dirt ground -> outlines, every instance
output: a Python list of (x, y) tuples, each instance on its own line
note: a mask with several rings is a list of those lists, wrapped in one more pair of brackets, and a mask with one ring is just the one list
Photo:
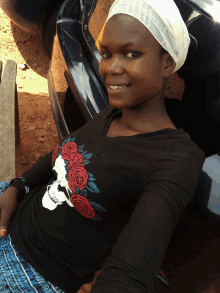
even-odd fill
[[(49, 67), (49, 60), (43, 49), (39, 34), (35, 35), (24, 31), (14, 24), (5, 14), (0, 7), (0, 59), (5, 66), (7, 60), (14, 60), (17, 64), (17, 80), (16, 78), (18, 93), (19, 121), (20, 127), (20, 144), (17, 148), (16, 153), (16, 166), (17, 176), (20, 176), (33, 165), (42, 157), (47, 153), (53, 149), (59, 138), (51, 109), (50, 99), (48, 95), (47, 74)], [(24, 71), (20, 67), (25, 64), (28, 65)]]

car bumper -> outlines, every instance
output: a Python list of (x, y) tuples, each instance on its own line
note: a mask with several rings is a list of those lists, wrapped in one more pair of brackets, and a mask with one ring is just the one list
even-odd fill
[(51, 103), (52, 110), (55, 122), (60, 139), (64, 138), (66, 136), (70, 133), (64, 117), (63, 112), (60, 105), (58, 94), (57, 94), (53, 80), (52, 71), (50, 66), (50, 68), (48, 74), (48, 87), (49, 95)]
[[(95, 61), (93, 56), (89, 54), (89, 50), (84, 38), (81, 27), (80, 8), (79, 1), (66, 1), (60, 9), (57, 20), (57, 28), (53, 46), (52, 56), (48, 78), (49, 91), (53, 113), (56, 124), (60, 137), (65, 137), (68, 133), (78, 129), (84, 123), (93, 118), (108, 105), (108, 99), (106, 90), (100, 81), (100, 77), (94, 69)], [(66, 104), (71, 105), (72, 108), (66, 116), (68, 110)], [(72, 102), (67, 102), (67, 92), (72, 97), (68, 97)]]

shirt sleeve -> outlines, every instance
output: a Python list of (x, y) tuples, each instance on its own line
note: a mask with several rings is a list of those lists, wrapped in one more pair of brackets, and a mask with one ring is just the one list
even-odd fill
[(20, 189), (22, 193), (21, 196), (37, 187), (41, 186), (49, 182), (49, 181), (54, 175), (52, 168), (52, 157), (53, 151), (51, 151), (37, 162), (33, 167), (22, 175), (22, 177), (18, 178), (15, 179), (11, 181), (10, 186), (14, 186)]
[(153, 165), (149, 173), (145, 190), (136, 206), (128, 223), (123, 229), (118, 238), (117, 242), (113, 248), (111, 256), (105, 259), (102, 267), (102, 271), (98, 276), (95, 283), (91, 289), (91, 293), (146, 293), (150, 292), (155, 293), (157, 288), (158, 282), (157, 276), (168, 245), (173, 232), (175, 229), (182, 213), (192, 198), (194, 194), (205, 157), (204, 152), (195, 145), (191, 145), (187, 142), (177, 142), (169, 151), (164, 153), (160, 157)]

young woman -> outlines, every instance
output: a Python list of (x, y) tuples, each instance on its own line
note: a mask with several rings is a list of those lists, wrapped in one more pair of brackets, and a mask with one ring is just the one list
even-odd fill
[(157, 287), (157, 275), (171, 236), (183, 211), (193, 197), (205, 157), (203, 152), (182, 129), (177, 129), (170, 119), (165, 109), (163, 92), (165, 81), (184, 64), (190, 40), (186, 28), (177, 8), (172, 0), (120, 0), (115, 2), (110, 10), (99, 46), (102, 58), (100, 64), (100, 74), (107, 88), (110, 105), (94, 119), (59, 143), (53, 152), (49, 153), (20, 178), (15, 179), (10, 183), (1, 183), (7, 188), (0, 197), (0, 209), (1, 213), (0, 226), (0, 283), (2, 292), (77, 292), (81, 285), (93, 281), (95, 271), (103, 269), (90, 293), (107, 292), (155, 292)]

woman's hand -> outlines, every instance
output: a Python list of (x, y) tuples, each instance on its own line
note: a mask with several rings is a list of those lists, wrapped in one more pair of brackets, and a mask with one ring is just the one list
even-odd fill
[(20, 194), (20, 190), (17, 188), (13, 186), (9, 186), (0, 196), (0, 236), (3, 237), (6, 235), (8, 230), (11, 219), (15, 212), (17, 208), (17, 199)]

